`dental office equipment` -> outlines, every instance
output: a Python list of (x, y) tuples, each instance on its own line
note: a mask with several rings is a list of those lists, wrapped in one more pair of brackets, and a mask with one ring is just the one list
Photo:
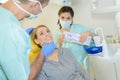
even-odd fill
[(95, 33), (98, 33), (98, 31), (101, 31), (102, 40), (101, 43), (103, 49), (102, 53), (104, 57), (108, 57), (108, 47), (106, 41), (104, 37), (103, 29), (101, 28), (96, 28), (95, 31)]
[(101, 41), (100, 36), (94, 36), (93, 39), (96, 47), (97, 46), (101, 46)]
[[(99, 46), (98, 44), (101, 43), (101, 46), (102, 46), (102, 52), (100, 54), (102, 54), (102, 56), (100, 56), (100, 55), (96, 56), (95, 58), (99, 60), (111, 61), (113, 65), (114, 68), (114, 73), (115, 73), (115, 80), (118, 80), (118, 71), (117, 71), (117, 64), (116, 64), (117, 62), (119, 63), (120, 61), (119, 58), (120, 58), (120, 49), (117, 49), (117, 50), (116, 49), (114, 50), (114, 48), (107, 45), (105, 38), (104, 38), (104, 34), (102, 28), (97, 28), (95, 29), (95, 33), (98, 33), (99, 30), (101, 32), (101, 36), (102, 36), (101, 42), (99, 38), (100, 38), (100, 36), (99, 37), (97, 36), (97, 39), (94, 38), (95, 44), (96, 46)], [(108, 49), (110, 49), (108, 50)], [(113, 51), (114, 50), (114, 51)], [(98, 53), (97, 53), (98, 54)]]
[[(104, 56), (102, 55), (101, 55), (102, 50), (102, 46), (98, 46), (98, 47), (93, 44), (89, 46), (84, 45), (84, 47), (85, 51), (89, 54), (93, 54), (101, 56)], [(99, 52), (100, 54), (98, 54)]]
[(30, 35), (34, 29), (35, 28), (31, 27), (25, 30), (29, 35)]
[[(89, 53), (87, 54), (95, 54), (99, 56), (106, 57), (108, 57), (108, 49), (106, 41), (104, 37), (104, 34), (102, 28), (96, 28), (95, 31), (96, 35), (97, 34), (99, 30), (101, 33), (102, 39), (101, 41), (100, 36), (94, 36), (93, 39), (94, 40), (93, 43), (92, 42), (90, 46), (84, 46), (84, 48), (86, 51), (87, 52)], [(98, 54), (99, 53), (101, 54)]]
[(84, 43), (81, 43), (80, 40), (80, 34), (79, 34), (68, 32), (65, 31), (63, 34), (64, 34), (64, 40), (70, 42), (76, 43), (84, 45), (90, 45), (91, 39), (90, 35)]

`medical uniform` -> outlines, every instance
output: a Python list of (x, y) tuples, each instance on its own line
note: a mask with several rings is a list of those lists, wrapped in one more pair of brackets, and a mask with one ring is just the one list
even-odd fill
[(14, 15), (9, 11), (1, 7), (0, 8), (0, 80), (27, 80), (28, 78), (29, 73), (30, 71), (30, 67), (29, 63), (28, 54), (30, 50), (30, 40), (28, 35), (22, 28), (20, 23)]
[(83, 70), (80, 65), (70, 51), (71, 50), (69, 50), (66, 48), (60, 48), (59, 50), (58, 48), (59, 55), (58, 53), (58, 57), (59, 61), (58, 62), (47, 59), (45, 61), (41, 71), (36, 80), (92, 80), (94, 79), (90, 77), (90, 75)]
[[(69, 42), (63, 41), (62, 47), (65, 48), (69, 48), (72, 52), (73, 54), (76, 58), (78, 62), (86, 68), (89, 73), (89, 66), (87, 57), (88, 55), (85, 51), (83, 47), (83, 45)], [(89, 28), (79, 24), (72, 24), (70, 30), (70, 32), (75, 33), (81, 34), (82, 33), (86, 31), (92, 31), (93, 33), (93, 30)], [(58, 36), (63, 33), (59, 30), (61, 29), (56, 30), (56, 32), (54, 38), (55, 43), (58, 47)]]

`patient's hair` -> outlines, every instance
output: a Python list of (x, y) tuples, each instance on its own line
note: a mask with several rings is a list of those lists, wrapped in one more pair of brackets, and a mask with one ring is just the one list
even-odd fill
[[(66, 13), (70, 13), (71, 16), (74, 17), (74, 13), (73, 9), (69, 6), (64, 6), (59, 10), (58, 14), (59, 16), (63, 13), (68, 12)], [(60, 27), (61, 30), (62, 27), (59, 22), (59, 21), (58, 19), (58, 23)], [(71, 23), (71, 25), (72, 25), (72, 24)]]
[(37, 34), (36, 33), (38, 29), (42, 27), (47, 27), (45, 28), (50, 29), (46, 26), (44, 25), (40, 25), (36, 27), (32, 32), (31, 37), (34, 42), (38, 47), (43, 48), (38, 44), (33, 40), (37, 39)]

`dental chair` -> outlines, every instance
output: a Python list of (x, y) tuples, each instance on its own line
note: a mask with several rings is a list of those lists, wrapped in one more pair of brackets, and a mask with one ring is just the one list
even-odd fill
[(31, 37), (32, 32), (34, 28), (30, 27), (31, 28), (26, 29), (26, 31), (30, 36), (31, 46), (32, 44), (30, 54), (29, 53), (29, 58), (30, 64), (34, 62), (34, 61), (37, 57), (41, 49), (41, 48), (38, 47), (34, 42)]

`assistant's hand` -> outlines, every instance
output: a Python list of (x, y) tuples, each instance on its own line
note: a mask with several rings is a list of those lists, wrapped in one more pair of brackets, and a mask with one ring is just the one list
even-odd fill
[(61, 44), (62, 45), (64, 38), (64, 34), (62, 34), (58, 36), (58, 40), (59, 46), (59, 48)]
[(41, 51), (44, 55), (46, 57), (50, 55), (51, 53), (52, 55), (53, 50), (54, 52), (55, 46), (54, 42), (52, 42), (48, 44), (44, 43), (43, 47)]
[(87, 31), (85, 32), (83, 32), (80, 36), (80, 42), (83, 43), (87, 40), (88, 36), (90, 36), (90, 33), (92, 32)]

